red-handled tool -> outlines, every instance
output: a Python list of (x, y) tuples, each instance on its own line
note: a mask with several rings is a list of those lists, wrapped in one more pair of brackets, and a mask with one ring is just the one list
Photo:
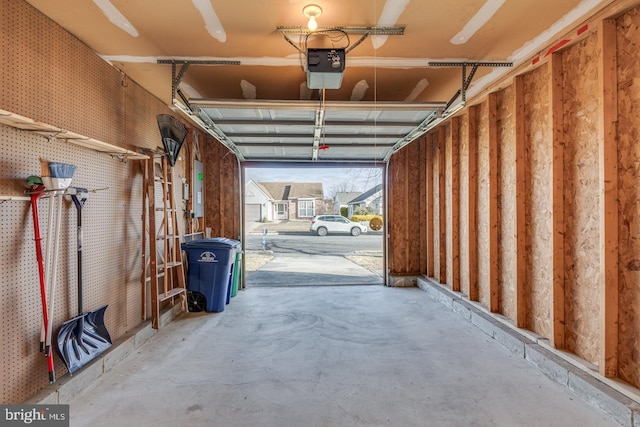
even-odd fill
[[(40, 288), (42, 304), (43, 328), (45, 331), (49, 326), (49, 321), (47, 299), (47, 289), (41, 240), (39, 220), (38, 201), (44, 194), (44, 187), (41, 183), (37, 184), (33, 183), (30, 187), (30, 193), (34, 230), (34, 236)], [(50, 382), (55, 382), (55, 371), (53, 359), (53, 354), (50, 350), (46, 355)], [(41, 342), (41, 346), (40, 350), (44, 352), (44, 342)]]

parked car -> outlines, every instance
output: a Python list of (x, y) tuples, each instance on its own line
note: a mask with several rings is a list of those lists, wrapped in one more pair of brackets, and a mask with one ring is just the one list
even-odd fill
[(310, 231), (320, 236), (325, 236), (329, 233), (347, 233), (356, 236), (367, 232), (367, 227), (357, 222), (353, 222), (341, 215), (317, 215), (311, 220)]

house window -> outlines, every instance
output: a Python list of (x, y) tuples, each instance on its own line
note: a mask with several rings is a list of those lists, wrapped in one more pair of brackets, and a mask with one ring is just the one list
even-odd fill
[(299, 200), (298, 203), (298, 216), (299, 218), (308, 217), (313, 217), (315, 214), (315, 200)]

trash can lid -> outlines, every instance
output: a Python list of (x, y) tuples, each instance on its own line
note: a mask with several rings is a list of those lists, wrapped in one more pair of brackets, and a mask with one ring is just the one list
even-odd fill
[(214, 238), (207, 238), (195, 240), (188, 242), (186, 242), (181, 245), (183, 249), (198, 248), (223, 248), (230, 249), (239, 247), (242, 242), (235, 240), (222, 237), (216, 237)]

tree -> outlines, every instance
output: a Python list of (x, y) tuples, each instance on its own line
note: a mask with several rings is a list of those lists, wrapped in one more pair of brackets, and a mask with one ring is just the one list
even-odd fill
[(367, 190), (382, 182), (383, 168), (351, 168), (346, 171), (347, 178), (338, 184), (332, 185), (329, 192), (330, 196), (335, 199), (337, 193), (344, 192), (362, 192)]

